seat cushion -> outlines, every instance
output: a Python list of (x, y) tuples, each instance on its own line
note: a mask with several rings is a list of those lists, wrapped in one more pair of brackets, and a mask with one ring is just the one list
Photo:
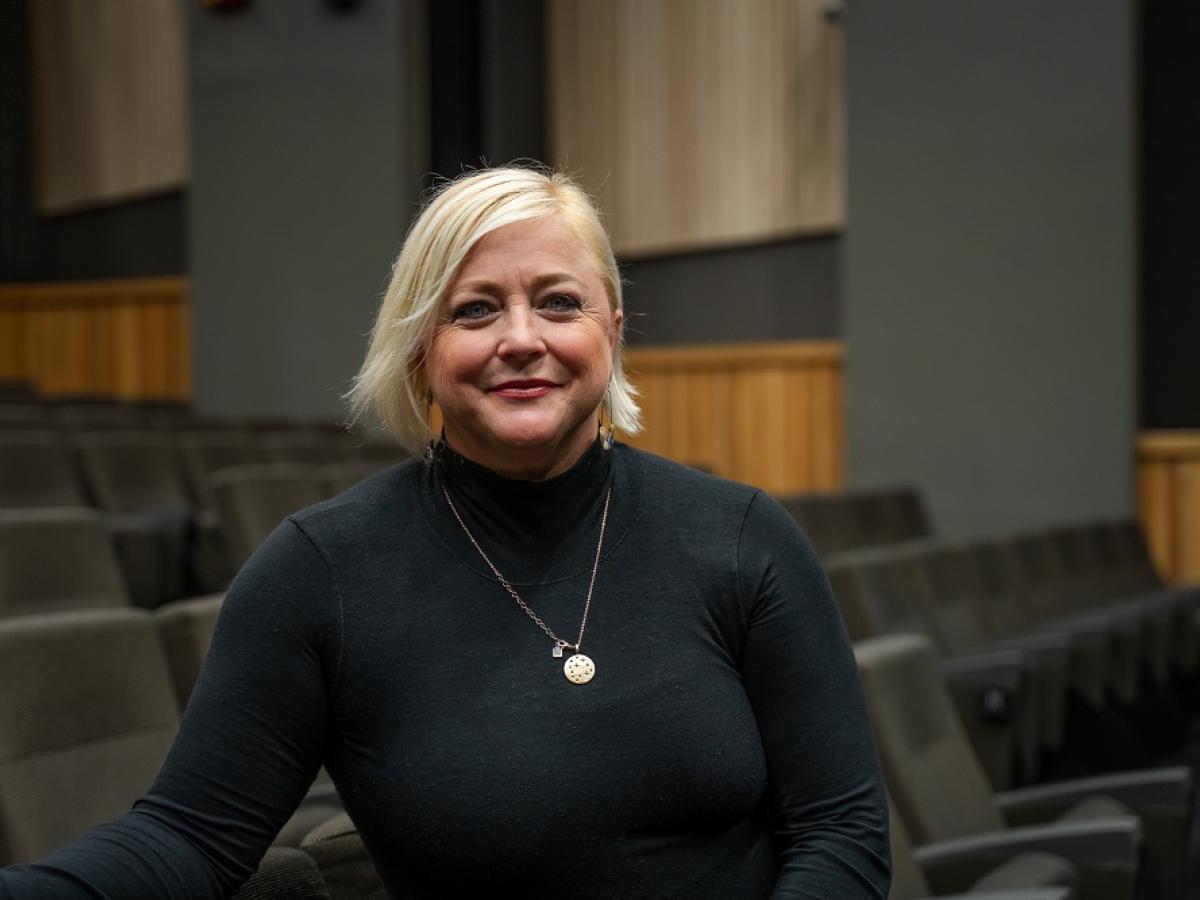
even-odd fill
[(1051, 854), (1036, 852), (1027, 852), (1013, 857), (991, 871), (972, 886), (970, 893), (996, 892), (1009, 890), (1051, 886), (1063, 886), (1074, 887), (1076, 883), (1076, 873), (1074, 867), (1067, 860)]
[(1056, 820), (1060, 822), (1083, 821), (1113, 817), (1136, 817), (1137, 813), (1125, 804), (1115, 799), (1101, 795), (1096, 795), (1085, 799), (1075, 804)]

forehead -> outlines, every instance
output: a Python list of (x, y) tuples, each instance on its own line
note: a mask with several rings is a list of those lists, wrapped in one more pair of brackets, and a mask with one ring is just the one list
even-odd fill
[(552, 215), (536, 219), (512, 223), (493, 230), (478, 241), (468, 255), (455, 279), (456, 283), (476, 278), (528, 278), (550, 271), (558, 271), (581, 279), (594, 279), (598, 276), (596, 263), (586, 244), (572, 226), (560, 216)]

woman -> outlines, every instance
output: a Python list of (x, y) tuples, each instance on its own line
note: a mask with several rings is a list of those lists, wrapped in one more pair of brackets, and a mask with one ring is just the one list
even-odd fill
[[(853, 659), (821, 569), (796, 525), (768, 496), (611, 442), (611, 427), (636, 433), (639, 412), (621, 366), (622, 306), (619, 274), (595, 209), (567, 178), (523, 169), (492, 169), (458, 179), (438, 193), (414, 224), (396, 264), (353, 395), (359, 411), (373, 406), (396, 438), (422, 456), (286, 520), (239, 574), (229, 592), (206, 664), (162, 774), (132, 812), (36, 865), (0, 873), (0, 895), (129, 897), (219, 897), (246, 877), (325, 763), (391, 894), (408, 898), (511, 893), (527, 897), (883, 898), (889, 884), (885, 804)], [(431, 405), (442, 411), (442, 440), (430, 444)]]

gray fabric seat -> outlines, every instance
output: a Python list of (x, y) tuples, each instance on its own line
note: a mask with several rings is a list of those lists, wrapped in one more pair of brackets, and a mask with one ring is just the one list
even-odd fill
[(174, 690), (181, 710), (185, 708), (209, 648), (216, 623), (224, 598), (223, 593), (181, 600), (167, 604), (155, 611), (155, 619), (165, 651)]
[(798, 523), (822, 558), (864, 546), (867, 540), (861, 531), (858, 519), (847, 495), (839, 493), (807, 492), (781, 495), (777, 499)]
[(108, 533), (96, 511), (78, 508), (47, 508), (27, 510), (0, 510), (0, 618), (71, 609), (121, 607), (129, 605), (130, 597)]
[(264, 463), (269, 459), (266, 449), (251, 440), (247, 431), (228, 428), (195, 430), (176, 433), (175, 438), (188, 488), (194, 503), (203, 510), (216, 507), (208, 483), (208, 477), (219, 470), (241, 465)]
[(234, 565), (239, 568), (270, 533), (289, 515), (327, 498), (328, 492), (320, 477), (319, 471), (313, 467), (276, 464), (231, 467), (210, 476), (209, 483)]
[(233, 900), (329, 900), (330, 895), (315, 861), (310, 855), (296, 848), (275, 846), (270, 848), (252, 875), (233, 896)]
[[(938, 672), (936, 652), (927, 638), (919, 635), (899, 635), (858, 643), (855, 648), (886, 778), (903, 821), (919, 845), (958, 840), (984, 842), (996, 849), (1038, 849), (1068, 858), (1079, 870), (1081, 897), (1131, 897), (1140, 874), (1148, 897), (1177, 898), (1181, 889), (1193, 803), (1191, 776), (1186, 768), (1168, 768), (1074, 780), (994, 795), (968, 743)], [(929, 874), (934, 888), (939, 889), (936, 876)]]
[(95, 610), (24, 617), (0, 621), (0, 864), (31, 861), (70, 841), (92, 826), (123, 814), (151, 784), (176, 733), (179, 716), (159, 639), (151, 618), (141, 610)]
[[(1000, 862), (979, 879), (956, 889), (956, 893), (978, 898), (987, 897), (997, 900), (1002, 897), (1012, 900), (1067, 900), (1075, 895), (1077, 876), (1074, 866), (1061, 857), (1039, 852), (1022, 852)], [(915, 900), (931, 896), (931, 889), (903, 822), (889, 798), (890, 840), (892, 863), (892, 882), (889, 900)], [(938, 861), (943, 871), (950, 868), (945, 858)], [(943, 884), (952, 880), (948, 877), (942, 877)], [(927, 850), (926, 857), (934, 855)]]
[(191, 504), (178, 465), (174, 446), (166, 436), (154, 432), (117, 430), (79, 433), (74, 439), (87, 484), (98, 505), (107, 513), (107, 525), (113, 532), (134, 603), (150, 609), (189, 593), (188, 570), (192, 550), (194, 524)]
[(1041, 699), (1033, 692), (1040, 687), (1032, 661), (1020, 650), (970, 650), (968, 640), (951, 641), (938, 620), (930, 597), (931, 587), (915, 555), (932, 541), (902, 545), (865, 548), (836, 556), (829, 561), (828, 574), (851, 639), (858, 640), (888, 634), (915, 632), (929, 635), (943, 653), (942, 668), (972, 744), (993, 785), (998, 789), (1012, 785), (1018, 767), (1029, 771), (1041, 745), (1039, 713)]
[(341, 813), (313, 829), (301, 842), (300, 846), (315, 859), (333, 900), (387, 900), (387, 894), (353, 822), (347, 814)]
[(89, 505), (67, 447), (58, 432), (47, 430), (0, 430), (0, 508), (27, 508), (53, 506), (85, 506)]

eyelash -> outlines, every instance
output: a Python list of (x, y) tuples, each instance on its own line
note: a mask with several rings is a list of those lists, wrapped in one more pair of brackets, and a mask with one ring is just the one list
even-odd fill
[[(452, 313), (455, 320), (461, 319), (482, 320), (495, 310), (486, 300), (470, 300), (457, 307)], [(583, 303), (577, 298), (567, 293), (556, 293), (548, 296), (543, 302), (541, 308), (546, 309), (551, 312), (572, 312), (580, 309)], [(565, 306), (551, 307), (550, 304), (559, 300), (567, 301)], [(482, 310), (479, 315), (468, 315), (469, 310)]]

